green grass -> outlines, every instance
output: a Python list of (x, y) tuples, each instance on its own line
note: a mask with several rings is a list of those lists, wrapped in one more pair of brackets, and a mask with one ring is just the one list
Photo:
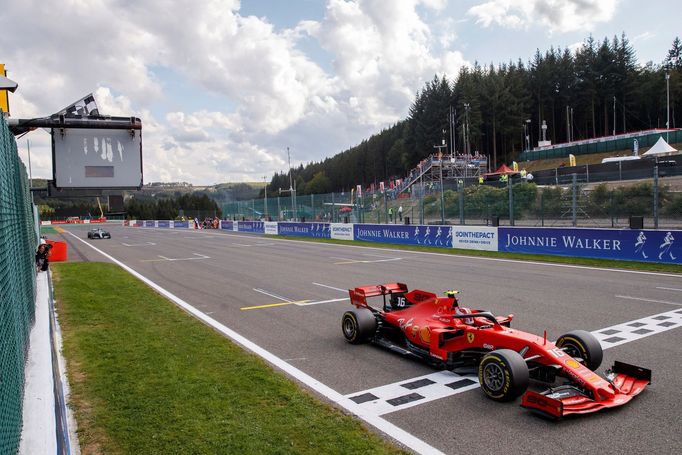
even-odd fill
[(40, 235), (53, 234), (57, 234), (57, 232), (54, 227), (47, 225), (49, 226), (41, 226), (40, 229)]
[(115, 265), (103, 263), (60, 263), (52, 265), (55, 281), (55, 291), (71, 390), (71, 401), (78, 423), (80, 444), (84, 453), (131, 454), (247, 454), (404, 453), (376, 434), (369, 431), (357, 420), (322, 402), (277, 371), (190, 316)]
[(424, 251), (445, 254), (495, 258), (515, 260), (532, 261), (575, 265), (632, 270), (677, 273), (682, 274), (682, 266), (672, 264), (654, 263), (634, 261), (622, 261), (606, 259), (582, 258), (547, 255), (512, 253), (448, 248), (430, 247), (373, 242), (298, 237), (294, 236), (280, 236), (276, 238), (324, 243), (331, 243), (412, 251)]

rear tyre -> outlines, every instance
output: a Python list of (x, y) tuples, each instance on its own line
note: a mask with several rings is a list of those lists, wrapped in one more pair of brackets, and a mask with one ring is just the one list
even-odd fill
[(375, 316), (369, 309), (363, 308), (358, 308), (345, 312), (342, 318), (342, 331), (345, 338), (350, 344), (360, 344), (369, 340), (376, 333), (377, 324)]
[(584, 366), (594, 371), (601, 365), (603, 358), (603, 351), (601, 345), (594, 335), (584, 330), (575, 330), (559, 337), (556, 343), (558, 347), (563, 348), (566, 353), (572, 357), (582, 359)]
[(510, 349), (499, 349), (486, 354), (482, 359), (479, 365), (478, 376), (481, 387), (484, 393), (490, 398), (497, 401), (509, 401), (513, 400), (525, 392), (529, 383), (529, 371), (526, 363), (520, 354)]

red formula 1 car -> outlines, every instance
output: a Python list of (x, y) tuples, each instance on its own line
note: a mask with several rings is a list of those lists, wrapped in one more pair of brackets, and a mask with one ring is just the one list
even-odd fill
[[(454, 370), (477, 368), (481, 388), (489, 398), (499, 401), (511, 401), (523, 394), (522, 405), (549, 417), (558, 418), (572, 414), (584, 414), (625, 404), (651, 383), (651, 370), (617, 362), (601, 377), (594, 372), (601, 364), (603, 353), (600, 343), (591, 333), (583, 330), (571, 331), (552, 342), (543, 337), (509, 328), (513, 315), (495, 316), (488, 311), (467, 309), (459, 306), (457, 291), (448, 291), (443, 298), (431, 292), (419, 290), (408, 291), (407, 286), (399, 282), (381, 285), (365, 286), (349, 290), (351, 303), (355, 308), (344, 313), (342, 320), (342, 332), (347, 341), (356, 344), (369, 341), (406, 355), (415, 356), (439, 367)], [(552, 385), (541, 393), (527, 390), (530, 379)], [(373, 306), (368, 303), (368, 297), (378, 302)]]

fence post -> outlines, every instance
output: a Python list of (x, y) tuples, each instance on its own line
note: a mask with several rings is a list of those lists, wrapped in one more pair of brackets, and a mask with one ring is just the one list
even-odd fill
[(459, 211), (460, 225), (464, 225), (465, 223), (464, 206), (464, 186), (463, 184), (459, 185), (459, 181), (458, 180), (459, 198)]
[(513, 199), (513, 192), (512, 179), (510, 175), (507, 181), (509, 200), (509, 218), (510, 226), (514, 226), (515, 225), (514, 220)]
[(620, 161), (618, 161), (619, 175), (619, 180), (622, 180), (622, 162)]
[(586, 182), (589, 183), (589, 164), (586, 164)]
[(658, 181), (659, 171), (657, 163), (654, 167), (653, 184), (653, 209), (654, 225), (654, 229), (659, 229), (659, 219), (658, 206), (659, 192)]
[(277, 220), (280, 221), (281, 211), (280, 201), (280, 197), (278, 195), (277, 200), (277, 205), (278, 209), (277, 216)]
[(555, 168), (555, 185), (559, 186), (558, 185), (558, 170), (559, 169)]
[(387, 194), (385, 190), (383, 194), (384, 210), (384, 214), (386, 222), (387, 225), (388, 223), (388, 213), (387, 198)]
[(419, 203), (420, 205), (420, 224), (424, 225), (424, 187), (423, 180), (420, 185)]
[(573, 227), (576, 227), (578, 224), (578, 175), (574, 171), (573, 176), (572, 188), (573, 196), (571, 202), (571, 219), (573, 222)]
[(441, 225), (445, 224), (445, 215), (444, 194), (444, 190), (442, 174), (442, 160), (441, 158), (440, 171), (440, 192), (441, 214)]
[(544, 190), (540, 195), (540, 211), (541, 223), (541, 227), (544, 227)]

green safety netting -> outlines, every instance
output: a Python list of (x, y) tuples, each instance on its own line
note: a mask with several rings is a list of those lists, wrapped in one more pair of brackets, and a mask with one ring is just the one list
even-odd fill
[(34, 255), (37, 242), (29, 186), (25, 168), (18, 157), (15, 139), (8, 129), (4, 118), (0, 113), (0, 454), (12, 454), (18, 451), (22, 425), (22, 406), (24, 382), (24, 370), (28, 347), (29, 332), (34, 317), (35, 279)]

